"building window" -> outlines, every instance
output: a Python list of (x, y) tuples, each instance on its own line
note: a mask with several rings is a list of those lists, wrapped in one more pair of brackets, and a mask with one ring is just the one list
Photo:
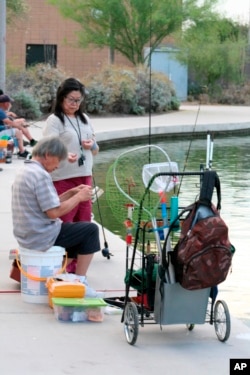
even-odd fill
[(46, 44), (27, 44), (26, 47), (26, 67), (29, 67), (39, 63), (44, 63), (49, 64), (53, 67), (56, 67), (57, 63), (57, 47), (56, 45)]

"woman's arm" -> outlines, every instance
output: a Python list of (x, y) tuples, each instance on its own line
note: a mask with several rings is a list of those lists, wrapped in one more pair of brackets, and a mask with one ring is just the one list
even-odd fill
[(59, 136), (60, 134), (60, 128), (62, 125), (60, 119), (54, 115), (51, 115), (47, 118), (45, 126), (43, 130), (43, 135), (46, 136)]

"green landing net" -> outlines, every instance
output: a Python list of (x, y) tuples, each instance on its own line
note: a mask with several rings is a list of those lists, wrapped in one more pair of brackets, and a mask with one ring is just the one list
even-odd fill
[(138, 214), (140, 211), (140, 220), (149, 221), (153, 218), (161, 215), (160, 208), (160, 193), (163, 192), (171, 193), (178, 182), (169, 176), (161, 176), (154, 178), (156, 174), (163, 172), (178, 172), (177, 163), (171, 162), (166, 152), (158, 146), (152, 145), (148, 145), (132, 149), (121, 154), (110, 167), (106, 176), (106, 196), (107, 202), (113, 214), (120, 223), (124, 223), (125, 219), (131, 219), (134, 223), (138, 223)]

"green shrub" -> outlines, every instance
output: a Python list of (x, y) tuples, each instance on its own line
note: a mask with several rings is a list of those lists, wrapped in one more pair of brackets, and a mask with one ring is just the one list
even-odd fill
[[(51, 109), (53, 102), (55, 98), (57, 89), (59, 85), (66, 77), (66, 76), (61, 70), (54, 68), (47, 64), (38, 64), (24, 71), (10, 71), (7, 76), (6, 91), (13, 97), (17, 97), (20, 92), (21, 97), (25, 93), (28, 95), (30, 102), (33, 97), (33, 107), (36, 107), (37, 103), (39, 104), (39, 108), (42, 113), (48, 113)], [(19, 110), (21, 107), (19, 106), (17, 114), (20, 115)]]
[(12, 108), (13, 112), (17, 113), (18, 117), (22, 117), (26, 119), (30, 119), (33, 120), (38, 118), (42, 115), (40, 110), (38, 101), (36, 101), (32, 95), (27, 92), (23, 91), (19, 91), (18, 93), (13, 95), (14, 103), (12, 104)]
[[(132, 68), (109, 65), (97, 73), (91, 74), (83, 79), (79, 79), (87, 86), (88, 93), (85, 104), (86, 112), (94, 114), (113, 113), (132, 114), (141, 115), (150, 111), (153, 113), (160, 113), (178, 109), (179, 105), (172, 85), (168, 78), (162, 73), (151, 73), (148, 69), (143, 66)], [(47, 64), (38, 64), (33, 67), (21, 72), (10, 70), (7, 79), (7, 93), (14, 97), (20, 97), (15, 105), (18, 116), (25, 112), (27, 119), (34, 118), (35, 108), (39, 107), (40, 111), (45, 114), (50, 112), (54, 102), (56, 95), (57, 88), (65, 78), (67, 78), (66, 74), (59, 69), (53, 68)], [(25, 103), (29, 101), (30, 112)], [(25, 108), (21, 107), (25, 104)]]
[[(87, 87), (89, 94), (86, 99), (86, 110), (90, 113), (132, 113), (131, 109), (135, 100), (134, 95), (134, 87), (133, 76), (129, 70), (122, 70), (114, 66), (109, 66), (98, 73), (100, 74), (92, 74), (87, 77), (84, 82)], [(97, 93), (97, 99), (94, 98)]]
[(66, 74), (62, 71), (60, 69), (51, 67), (49, 64), (36, 64), (34, 67), (30, 68), (30, 73), (32, 74), (34, 82), (33, 85), (33, 95), (36, 97), (40, 104), (40, 110), (44, 113), (50, 112), (54, 102), (56, 95), (57, 89), (63, 80), (67, 78)]
[[(97, 74), (90, 74), (85, 81), (89, 94), (86, 99), (86, 108), (87, 112), (96, 114), (105, 112), (110, 113), (136, 114), (140, 115), (150, 111), (159, 113), (174, 109), (178, 107), (175, 97), (175, 93), (171, 83), (165, 75), (160, 73), (152, 73), (150, 78), (150, 73), (148, 69), (143, 66), (132, 68), (124, 67), (126, 68), (117, 67), (112, 65), (104, 68)], [(172, 109), (172, 102), (176, 103)]]
[(99, 114), (104, 113), (108, 102), (108, 99), (106, 95), (105, 97), (105, 89), (97, 82), (92, 82), (91, 86), (88, 86), (88, 94), (86, 100), (85, 106), (86, 112), (94, 114)]
[(179, 100), (176, 96), (173, 96), (172, 95), (171, 100), (169, 104), (169, 110), (179, 110), (180, 106), (180, 104), (181, 104)]

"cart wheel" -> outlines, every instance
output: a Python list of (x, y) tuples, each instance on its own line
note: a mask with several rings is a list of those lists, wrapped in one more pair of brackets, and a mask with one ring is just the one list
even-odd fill
[(229, 338), (230, 334), (231, 326), (229, 310), (227, 305), (225, 301), (221, 300), (217, 300), (215, 304), (214, 311), (214, 321), (215, 331), (218, 339), (222, 342), (224, 342)]
[(136, 305), (132, 302), (128, 302), (125, 307), (124, 314), (124, 330), (127, 341), (130, 345), (134, 345), (137, 339), (139, 326), (138, 311)]
[(188, 330), (191, 331), (194, 329), (195, 325), (196, 324), (188, 324), (186, 325)]

